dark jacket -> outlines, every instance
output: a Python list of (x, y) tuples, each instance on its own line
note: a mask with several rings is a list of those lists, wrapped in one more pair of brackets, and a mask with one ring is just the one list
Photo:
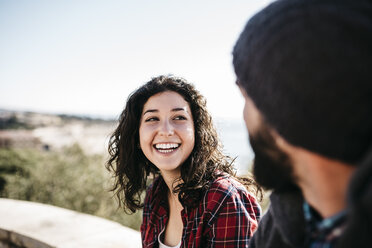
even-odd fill
[[(288, 247), (295, 248), (304, 247), (305, 239), (305, 223), (303, 211), (303, 198), (300, 192), (296, 192), (284, 194), (278, 194), (274, 192), (270, 197), (271, 205), (269, 209), (260, 222), (258, 229), (251, 240), (250, 244), (250, 248)], [(336, 246), (338, 248), (356, 247), (360, 248), (367, 247), (372, 247), (372, 148), (363, 161), (359, 163), (357, 169), (352, 177), (348, 191), (348, 206), (349, 214), (348, 214), (346, 227)]]

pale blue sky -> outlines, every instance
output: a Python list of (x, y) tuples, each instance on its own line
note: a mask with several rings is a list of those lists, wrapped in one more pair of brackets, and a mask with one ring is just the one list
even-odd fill
[(209, 109), (214, 116), (238, 119), (242, 116), (243, 100), (234, 82), (235, 78), (231, 62), (231, 51), (236, 40), (250, 16), (271, 2), (264, 0), (190, 0), (186, 1), (166, 0), (149, 1), (140, 0), (126, 1), (100, 0), (42, 0), (0, 0), (0, 108), (58, 113), (91, 115), (96, 116), (117, 116), (124, 106), (128, 94), (152, 77), (162, 74), (171, 74), (184, 77), (195, 85), (207, 99)]

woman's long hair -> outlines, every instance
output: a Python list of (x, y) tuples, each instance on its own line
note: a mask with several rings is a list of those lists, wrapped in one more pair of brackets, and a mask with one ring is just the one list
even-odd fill
[[(115, 180), (113, 189), (119, 201), (120, 206), (126, 211), (133, 212), (143, 207), (141, 200), (141, 195), (147, 186), (149, 175), (156, 176), (160, 174), (159, 170), (146, 158), (139, 146), (139, 130), (142, 111), (145, 104), (150, 97), (160, 92), (171, 91), (178, 93), (187, 101), (190, 106), (194, 122), (195, 136), (195, 145), (190, 155), (181, 166), (181, 177), (173, 190), (174, 193), (179, 193), (179, 198), (183, 205), (191, 207), (198, 203), (204, 193), (212, 182), (222, 173), (227, 173), (234, 176), (235, 172), (232, 164), (233, 160), (222, 153), (222, 146), (219, 141), (218, 136), (211, 117), (206, 108), (206, 101), (202, 95), (195, 89), (193, 85), (188, 83), (185, 79), (171, 76), (160, 76), (153, 79), (132, 93), (128, 98), (125, 108), (120, 116), (118, 126), (110, 138), (108, 150), (110, 156), (106, 166), (108, 170), (113, 172)], [(256, 194), (261, 193), (259, 186), (250, 178), (241, 178), (239, 181)]]

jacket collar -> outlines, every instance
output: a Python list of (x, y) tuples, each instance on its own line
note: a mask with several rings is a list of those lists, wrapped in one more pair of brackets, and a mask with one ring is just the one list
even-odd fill
[(165, 218), (168, 216), (168, 212), (169, 212), (167, 196), (168, 189), (166, 184), (162, 177), (159, 174), (154, 180), (151, 186), (150, 187), (151, 197), (150, 203), (151, 215), (150, 222), (151, 222), (156, 225), (156, 224), (160, 219)]

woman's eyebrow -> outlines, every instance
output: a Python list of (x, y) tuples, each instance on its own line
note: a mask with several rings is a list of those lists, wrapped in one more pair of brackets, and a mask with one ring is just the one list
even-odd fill
[[(181, 111), (188, 112), (186, 108), (187, 107), (176, 107), (178, 108), (174, 108), (170, 111), (175, 112)], [(143, 114), (144, 116), (146, 113), (150, 113), (159, 112), (159, 110), (157, 109), (150, 109), (146, 110)]]
[(182, 107), (180, 107), (172, 109), (172, 112), (183, 111), (188, 112), (186, 108), (187, 107), (180, 108)]
[(147, 113), (159, 112), (159, 110), (155, 109), (148, 109), (150, 110), (146, 110), (143, 114), (144, 115)]

